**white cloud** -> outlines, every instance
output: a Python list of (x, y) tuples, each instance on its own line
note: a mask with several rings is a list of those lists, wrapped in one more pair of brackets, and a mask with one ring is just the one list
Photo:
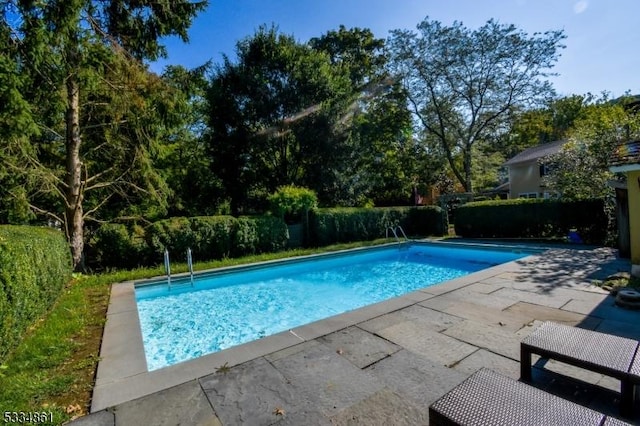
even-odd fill
[(573, 7), (574, 13), (579, 14), (583, 13), (587, 8), (588, 6), (588, 1), (586, 0), (580, 0), (576, 2)]

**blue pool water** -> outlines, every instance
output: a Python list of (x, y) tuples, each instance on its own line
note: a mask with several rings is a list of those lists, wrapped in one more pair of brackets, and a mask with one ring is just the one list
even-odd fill
[(435, 247), (431, 245), (416, 244), (402, 250), (396, 246), (286, 263), (219, 274), (197, 276), (193, 286), (175, 285), (169, 290), (167, 284), (136, 286), (136, 296), (148, 369), (153, 370), (264, 337), (302, 325), (465, 275), (485, 268), (517, 259), (530, 254), (495, 250)]

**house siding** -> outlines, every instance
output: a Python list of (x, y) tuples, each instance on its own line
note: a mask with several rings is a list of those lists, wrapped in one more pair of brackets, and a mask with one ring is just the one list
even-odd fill
[(546, 188), (541, 187), (540, 169), (537, 161), (515, 164), (509, 166), (509, 179), (510, 185), (509, 198), (518, 198), (520, 193), (536, 193), (538, 197), (542, 197), (542, 193)]

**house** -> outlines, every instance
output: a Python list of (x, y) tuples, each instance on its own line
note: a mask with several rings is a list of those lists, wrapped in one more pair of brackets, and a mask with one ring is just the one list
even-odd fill
[(545, 187), (542, 181), (542, 177), (548, 173), (547, 165), (538, 163), (540, 159), (547, 156), (558, 153), (563, 145), (568, 141), (560, 140), (540, 145), (525, 150), (513, 157), (503, 165), (508, 168), (509, 198), (548, 198), (557, 196), (557, 192), (550, 188)]
[(640, 140), (636, 140), (620, 144), (617, 148), (615, 153), (610, 163), (610, 171), (618, 173), (624, 173), (626, 176), (626, 200), (628, 203), (628, 228), (630, 248), (631, 266), (631, 274), (640, 278)]

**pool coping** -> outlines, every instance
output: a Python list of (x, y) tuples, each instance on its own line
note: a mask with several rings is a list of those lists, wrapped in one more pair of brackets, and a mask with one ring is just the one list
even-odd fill
[[(511, 246), (505, 245), (427, 241), (415, 241), (420, 244), (434, 244), (453, 247), (484, 248), (510, 250), (539, 251), (522, 258), (491, 267), (445, 282), (427, 287), (396, 297), (304, 325), (257, 340), (236, 346), (214, 353), (149, 372), (147, 368), (135, 296), (135, 284), (157, 281), (163, 277), (113, 284), (107, 314), (91, 406), (91, 413), (131, 400), (136, 399), (202, 377), (224, 366), (231, 367), (274, 352), (292, 347), (345, 328), (461, 288), (508, 270), (517, 262), (530, 262), (552, 247)], [(378, 246), (343, 250), (335, 252), (262, 262), (257, 264), (241, 265), (215, 269), (220, 273), (267, 266), (280, 263), (305, 260), (316, 257), (334, 256), (348, 252), (385, 248), (391, 245), (386, 244)]]

